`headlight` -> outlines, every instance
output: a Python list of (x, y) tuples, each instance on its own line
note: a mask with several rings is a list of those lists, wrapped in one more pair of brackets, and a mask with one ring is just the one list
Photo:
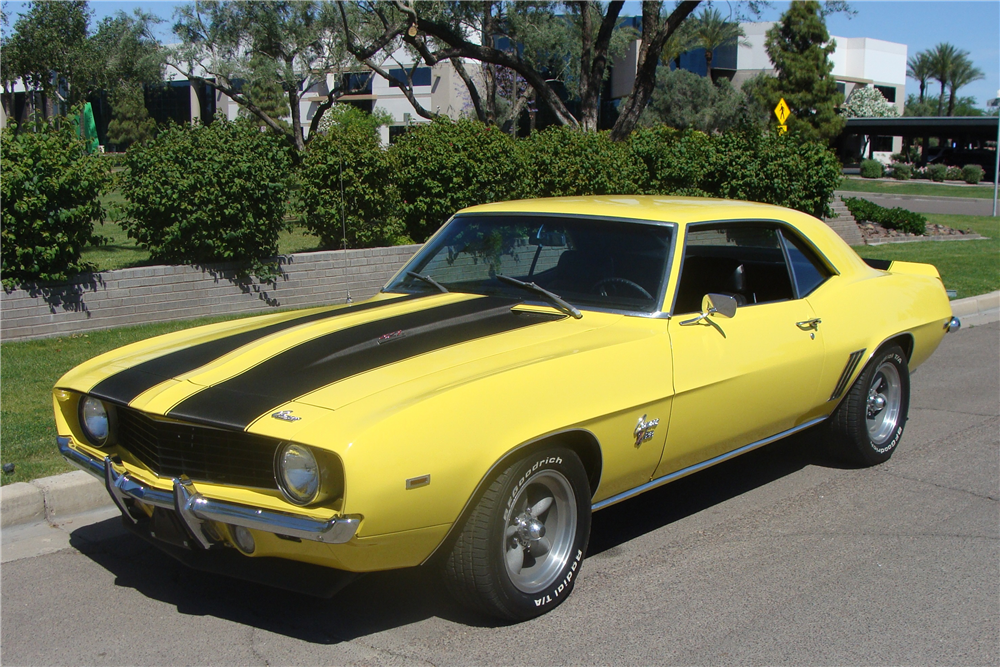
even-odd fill
[(110, 432), (110, 420), (108, 411), (102, 401), (86, 395), (79, 403), (79, 419), (82, 430), (88, 441), (92, 444), (100, 447), (108, 443)]
[(294, 443), (289, 443), (280, 447), (277, 453), (276, 464), (276, 477), (282, 491), (291, 502), (301, 505), (306, 505), (316, 501), (320, 491), (322, 480), (322, 473), (315, 457), (308, 448)]

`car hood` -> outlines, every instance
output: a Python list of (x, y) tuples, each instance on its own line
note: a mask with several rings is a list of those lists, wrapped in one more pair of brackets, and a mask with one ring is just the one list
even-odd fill
[(241, 430), (292, 401), (332, 410), (389, 388), (454, 367), (475, 365), (477, 374), (483, 373), (482, 359), (496, 357), (498, 369), (516, 357), (519, 363), (530, 363), (535, 357), (553, 354), (551, 342), (608, 325), (621, 316), (596, 313), (575, 321), (550, 308), (526, 305), (516, 300), (497, 297), (450, 293), (425, 295), (385, 295), (354, 305), (270, 316), (172, 334), (107, 353), (67, 374), (56, 386), (86, 392), (110, 402), (185, 421)]

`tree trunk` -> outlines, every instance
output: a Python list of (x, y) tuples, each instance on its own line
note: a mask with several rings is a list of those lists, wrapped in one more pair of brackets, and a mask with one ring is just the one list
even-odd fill
[(697, 7), (701, 0), (686, 0), (680, 3), (663, 23), (659, 26), (659, 14), (661, 3), (644, 0), (643, 5), (643, 39), (639, 50), (636, 77), (631, 94), (622, 105), (620, 114), (611, 132), (611, 138), (616, 141), (626, 139), (637, 124), (639, 117), (648, 103), (655, 85), (656, 68), (665, 42), (676, 29)]
[(712, 68), (713, 54), (711, 49), (706, 48), (705, 54), (706, 62), (707, 77), (709, 81), (714, 83), (712, 75)]
[(607, 65), (607, 56), (611, 37), (623, 5), (623, 1), (615, 1), (608, 4), (607, 13), (603, 16), (596, 40), (592, 37), (594, 13), (600, 16), (600, 6), (591, 0), (586, 0), (578, 3), (580, 7), (582, 48), (580, 70), (581, 74), (580, 91), (581, 100), (579, 121), (582, 129), (589, 131), (598, 130), (600, 107), (600, 94)]

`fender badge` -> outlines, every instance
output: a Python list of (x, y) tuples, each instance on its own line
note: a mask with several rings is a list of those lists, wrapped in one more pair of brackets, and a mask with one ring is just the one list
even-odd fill
[(398, 330), (393, 332), (387, 333), (380, 336), (376, 339), (376, 343), (380, 345), (404, 336), (405, 336), (404, 330)]
[(276, 419), (292, 422), (301, 420), (301, 417), (295, 416), (293, 415), (291, 410), (283, 410), (273, 413), (271, 416)]
[(654, 432), (659, 422), (659, 419), (646, 420), (647, 415), (645, 414), (639, 418), (633, 434), (635, 438), (635, 447), (640, 447), (643, 442), (650, 439), (654, 436)]

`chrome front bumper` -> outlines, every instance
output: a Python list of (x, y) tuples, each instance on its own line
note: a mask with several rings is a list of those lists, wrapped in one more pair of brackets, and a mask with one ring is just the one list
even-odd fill
[(66, 460), (101, 480), (112, 498), (125, 517), (137, 522), (124, 501), (131, 499), (175, 512), (188, 531), (206, 549), (214, 543), (201, 528), (206, 520), (263, 531), (285, 536), (331, 544), (347, 543), (358, 530), (362, 516), (348, 515), (327, 519), (317, 519), (300, 515), (256, 508), (207, 498), (196, 492), (190, 480), (174, 478), (172, 492), (149, 487), (134, 479), (127, 472), (117, 473), (108, 456), (100, 462), (70, 447), (70, 438), (56, 437), (59, 450)]

